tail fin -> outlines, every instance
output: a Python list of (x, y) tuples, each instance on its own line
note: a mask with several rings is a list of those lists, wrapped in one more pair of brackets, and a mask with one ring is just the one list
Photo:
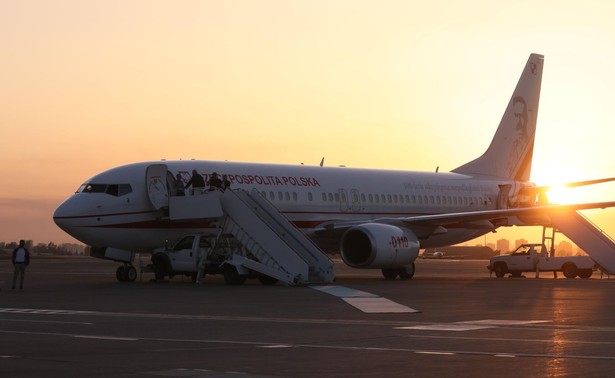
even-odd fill
[(537, 54), (531, 54), (510, 100), (494, 137), (487, 151), (480, 157), (453, 170), (452, 172), (473, 175), (487, 175), (524, 181), (528, 181), (530, 176), (541, 84), (544, 56)]

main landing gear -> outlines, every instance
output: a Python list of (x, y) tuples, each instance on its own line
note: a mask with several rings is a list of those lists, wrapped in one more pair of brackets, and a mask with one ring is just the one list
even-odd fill
[(135, 267), (129, 264), (126, 264), (119, 266), (117, 270), (116, 271), (116, 277), (119, 282), (133, 282), (136, 280), (137, 276), (137, 272)]
[(408, 280), (412, 278), (415, 272), (415, 264), (414, 262), (409, 265), (399, 268), (390, 268), (382, 269), (382, 274), (386, 280), (395, 280), (398, 276), (402, 280)]

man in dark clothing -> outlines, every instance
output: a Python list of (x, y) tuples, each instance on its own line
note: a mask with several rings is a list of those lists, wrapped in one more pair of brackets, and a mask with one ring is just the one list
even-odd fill
[(176, 196), (184, 196), (185, 194), (185, 186), (182, 178), (180, 173), (177, 173), (175, 181), (175, 184)]
[(18, 275), (20, 275), (20, 290), (23, 290), (23, 285), (26, 267), (29, 265), (29, 258), (30, 260), (29, 251), (25, 247), (25, 241), (20, 239), (19, 246), (12, 252), (12, 262), (14, 266), (14, 273), (12, 285), (12, 290), (15, 290), (17, 278)]
[(192, 173), (190, 180), (186, 183), (185, 188), (188, 189), (192, 185), (193, 189), (197, 189), (201, 191), (203, 191), (205, 187), (205, 181), (202, 175), (201, 175), (195, 170), (193, 170)]
[(229, 189), (231, 185), (231, 182), (229, 180), (227, 175), (223, 175), (222, 178), (222, 189), (225, 190)]
[(222, 179), (221, 181), (217, 174), (218, 173), (214, 172), (211, 177), (209, 181), (209, 190), (211, 191), (217, 189), (222, 189)]

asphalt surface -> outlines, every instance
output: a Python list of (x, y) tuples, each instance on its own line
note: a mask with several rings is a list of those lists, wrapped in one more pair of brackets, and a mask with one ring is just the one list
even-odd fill
[(24, 291), (9, 291), (12, 271), (7, 260), (0, 261), (0, 377), (78, 376), (95, 377), (331, 377), (405, 376), (426, 377), (540, 376), (615, 377), (615, 279), (553, 279), (551, 274), (543, 273), (540, 278), (490, 278), (485, 261), (418, 260), (416, 277), (409, 281), (384, 281), (378, 271), (351, 270), (338, 263), (335, 288), (346, 288), (376, 295), (420, 312), (390, 313), (366, 313), (335, 296), (307, 287), (264, 286), (252, 279), (241, 286), (227, 286), (219, 276), (207, 277), (201, 285), (192, 284), (188, 278), (177, 277), (166, 283), (150, 283), (151, 273), (132, 283), (120, 283), (115, 280), (115, 263), (89, 258), (42, 258), (34, 256), (27, 271)]

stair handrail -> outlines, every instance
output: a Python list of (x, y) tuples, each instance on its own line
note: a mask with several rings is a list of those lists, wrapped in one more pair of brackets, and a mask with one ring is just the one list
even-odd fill
[(580, 215), (581, 218), (591, 225), (594, 229), (596, 231), (614, 244), (615, 244), (615, 240), (602, 229), (597, 225), (593, 222), (586, 216), (579, 211), (575, 212)]

